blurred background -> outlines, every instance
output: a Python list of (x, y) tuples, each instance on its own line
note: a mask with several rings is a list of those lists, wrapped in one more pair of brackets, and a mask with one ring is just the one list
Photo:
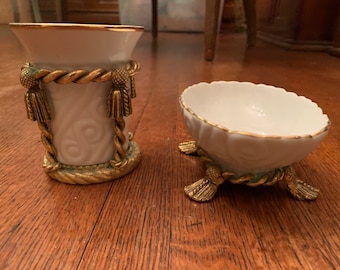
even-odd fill
[[(334, 55), (339, 55), (338, 49), (340, 45), (340, 0), (256, 0), (256, 28), (258, 37), (284, 47), (295, 50), (330, 50)], [(147, 31), (152, 29), (152, 0), (0, 0), (0, 23), (5, 24), (12, 22), (70, 22), (143, 25)], [(203, 32), (205, 19), (205, 0), (157, 0), (158, 31), (193, 32)], [(224, 0), (221, 4), (218, 31), (224, 33), (245, 31), (246, 25), (242, 0)]]

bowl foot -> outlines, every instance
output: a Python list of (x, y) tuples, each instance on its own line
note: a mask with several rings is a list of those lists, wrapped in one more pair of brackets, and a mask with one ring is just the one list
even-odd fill
[(319, 191), (319, 189), (313, 187), (299, 179), (292, 165), (283, 168), (279, 168), (274, 170), (259, 177), (252, 174), (245, 175), (236, 177), (233, 172), (223, 172), (220, 166), (213, 161), (203, 149), (199, 147), (195, 141), (188, 142), (179, 143), (179, 150), (183, 153), (189, 155), (198, 155), (204, 160), (206, 168), (205, 177), (191, 184), (184, 187), (185, 194), (192, 200), (200, 202), (204, 202), (212, 200), (216, 193), (220, 185), (221, 185), (227, 180), (234, 184), (245, 184), (249, 186), (272, 185), (279, 181), (284, 180), (286, 183), (289, 191), (294, 198), (301, 200), (313, 200), (317, 198)]
[(212, 199), (217, 191), (218, 187), (209, 180), (209, 179), (205, 178), (201, 178), (201, 179), (197, 181), (190, 185), (184, 187), (184, 191), (187, 196), (191, 199), (198, 202), (204, 202), (212, 200)]
[(285, 180), (289, 191), (294, 198), (301, 200), (315, 200), (317, 197), (319, 193), (319, 189), (316, 188), (306, 183), (299, 179), (292, 165), (289, 166), (285, 167)]
[(212, 200), (217, 191), (219, 186), (223, 184), (227, 179), (231, 178), (235, 174), (227, 172), (222, 172), (220, 167), (217, 165), (208, 163), (205, 175), (205, 177), (197, 181), (190, 185), (185, 186), (184, 190), (187, 196), (193, 200), (201, 202), (204, 202)]

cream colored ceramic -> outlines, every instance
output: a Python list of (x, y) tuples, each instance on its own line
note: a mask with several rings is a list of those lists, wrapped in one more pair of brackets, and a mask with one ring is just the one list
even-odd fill
[(185, 123), (194, 140), (217, 162), (221, 165), (224, 170), (232, 171), (238, 174), (268, 172), (274, 169), (287, 166), (302, 159), (319, 145), (326, 135), (330, 124), (329, 120), (318, 105), (307, 98), (285, 90), (281, 88), (260, 84), (254, 84), (249, 82), (223, 81), (208, 83), (200, 83), (189, 87), (181, 94), (180, 101)]
[[(27, 54), (27, 60), (38, 68), (73, 70), (79, 69), (92, 70), (98, 68), (111, 69), (115, 64), (129, 61), (133, 50), (143, 31), (143, 27), (133, 26), (104, 25), (49, 23), (38, 24), (34, 23), (28, 24), (14, 23), (10, 25), (12, 30), (23, 45)], [(107, 98), (111, 85), (109, 81), (102, 83), (91, 82), (86, 84), (58, 84), (53, 82), (43, 85), (52, 104), (53, 116), (51, 123), (51, 128), (53, 136), (53, 144), (56, 148), (58, 161), (63, 164), (74, 165), (90, 165), (103, 163), (113, 158), (114, 146), (112, 142), (114, 134), (113, 120), (106, 117)], [(128, 132), (127, 126), (124, 134)]]

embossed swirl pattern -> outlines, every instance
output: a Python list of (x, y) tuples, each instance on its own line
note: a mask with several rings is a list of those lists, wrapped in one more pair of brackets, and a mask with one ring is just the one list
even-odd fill
[[(102, 87), (98, 88), (98, 84), (90, 83), (85, 86), (83, 85), (80, 90), (78, 85), (69, 85), (73, 88), (66, 91), (58, 85), (51, 85), (49, 92), (53, 98), (54, 102), (53, 106), (56, 111), (54, 121), (52, 121), (52, 131), (54, 135), (54, 144), (57, 150), (57, 158), (62, 163), (72, 165), (87, 165), (101, 163), (111, 159), (114, 150), (111, 142), (114, 135), (112, 126), (113, 121), (105, 117), (106, 99), (108, 88)], [(79, 90), (82, 94), (78, 95)], [(98, 89), (93, 89), (95, 87)]]

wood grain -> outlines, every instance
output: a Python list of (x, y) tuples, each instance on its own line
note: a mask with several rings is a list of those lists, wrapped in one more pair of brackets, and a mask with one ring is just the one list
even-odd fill
[[(133, 113), (130, 124), (130, 128), (143, 151), (143, 159), (137, 168), (127, 176), (109, 183), (87, 186), (74, 186), (58, 183), (47, 178), (41, 167), (43, 148), (39, 141), (39, 131), (36, 124), (26, 119), (23, 98), (24, 90), (19, 84), (17, 75), (20, 67), (25, 61), (23, 50), (6, 26), (0, 28), (0, 199), (0, 269), (338, 269), (340, 265), (339, 211), (340, 131), (339, 103), (340, 99), (340, 60), (323, 53), (309, 53), (288, 51), (260, 41), (252, 48), (247, 48), (245, 34), (220, 34), (214, 63), (204, 61), (203, 34), (188, 34), (160, 33), (157, 40), (153, 39), (151, 33), (144, 34), (132, 57), (141, 63), (142, 69), (136, 78), (137, 98), (133, 100)], [(179, 110), (178, 97), (185, 87), (198, 82), (214, 80), (236, 80), (263, 83), (279, 86), (309, 97), (318, 103), (329, 116), (332, 122), (330, 133), (318, 149), (294, 165), (300, 177), (321, 190), (319, 197), (315, 202), (295, 201), (288, 193), (283, 182), (274, 186), (253, 188), (226, 183), (210, 203), (198, 203), (188, 200), (183, 191), (184, 186), (204, 176), (202, 163), (197, 157), (181, 155), (177, 149), (178, 143), (191, 139), (184, 126)]]

